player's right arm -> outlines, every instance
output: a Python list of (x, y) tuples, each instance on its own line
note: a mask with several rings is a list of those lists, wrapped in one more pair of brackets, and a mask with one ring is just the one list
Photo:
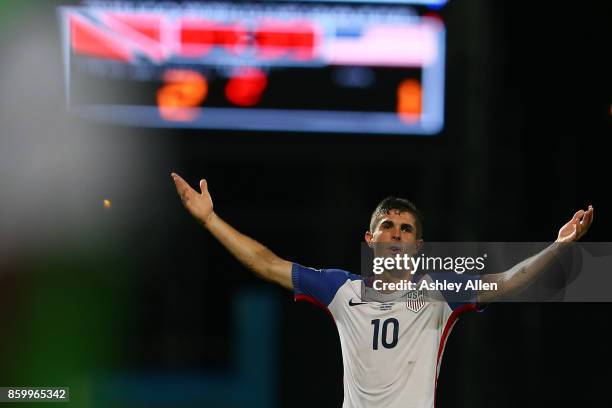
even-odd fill
[(200, 181), (201, 194), (197, 192), (183, 179), (177, 173), (171, 173), (175, 186), (184, 206), (197, 221), (205, 228), (239, 261), (258, 276), (262, 278), (276, 283), (288, 289), (293, 289), (292, 280), (292, 263), (281, 258), (276, 255), (262, 244), (241, 233), (220, 218), (213, 210), (212, 199), (205, 180)]

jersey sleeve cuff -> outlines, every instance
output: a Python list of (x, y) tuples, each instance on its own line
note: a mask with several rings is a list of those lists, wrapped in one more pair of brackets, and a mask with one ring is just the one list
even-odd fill
[(294, 293), (294, 297), (296, 301), (297, 300), (297, 296), (302, 293), (301, 285), (300, 282), (299, 265), (292, 263), (292, 272), (291, 270), (292, 278), (292, 284)]

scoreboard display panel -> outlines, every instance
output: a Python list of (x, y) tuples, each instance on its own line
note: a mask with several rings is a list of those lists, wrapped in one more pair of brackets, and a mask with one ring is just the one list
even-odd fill
[(67, 99), (70, 110), (86, 118), (136, 126), (246, 130), (431, 135), (438, 133), (443, 125), (445, 28), (440, 18), (422, 14), (409, 5), (370, 3), (320, 2), (254, 2), (155, 3), (94, 2), (59, 9), (63, 41)]

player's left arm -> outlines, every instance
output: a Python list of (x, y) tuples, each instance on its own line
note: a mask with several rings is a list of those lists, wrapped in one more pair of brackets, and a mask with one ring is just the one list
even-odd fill
[(483, 275), (482, 282), (497, 283), (497, 290), (484, 290), (477, 293), (478, 303), (487, 303), (509, 297), (519, 292), (524, 289), (545, 270), (552, 265), (559, 256), (569, 247), (571, 243), (580, 239), (588, 230), (593, 220), (594, 210), (591, 204), (587, 210), (579, 210), (575, 214), (559, 231), (558, 236), (555, 242), (537, 254), (521, 262), (505, 272), (500, 273)]

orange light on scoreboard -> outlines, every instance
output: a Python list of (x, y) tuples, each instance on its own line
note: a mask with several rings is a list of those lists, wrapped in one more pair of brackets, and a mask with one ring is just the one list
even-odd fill
[(172, 121), (186, 122), (194, 120), (200, 111), (196, 108), (205, 100), (208, 93), (208, 83), (205, 77), (198, 72), (189, 70), (182, 70), (174, 69), (166, 72), (163, 78), (164, 84), (159, 90), (157, 94), (157, 103), (159, 108), (159, 112), (162, 118)]
[(419, 81), (412, 79), (405, 79), (399, 85), (397, 91), (397, 111), (399, 118), (406, 122), (417, 122), (421, 116), (422, 110), (422, 90)]

